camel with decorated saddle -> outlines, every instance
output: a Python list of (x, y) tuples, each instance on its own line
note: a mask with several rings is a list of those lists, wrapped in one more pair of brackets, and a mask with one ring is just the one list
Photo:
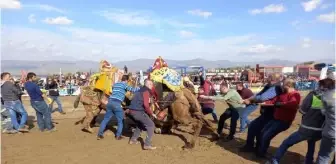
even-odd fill
[[(74, 108), (76, 109), (81, 101), (83, 105), (86, 113), (86, 115), (78, 121), (75, 122), (75, 125), (82, 123), (83, 127), (82, 131), (93, 133), (92, 127), (96, 124), (96, 118), (102, 110), (106, 110), (106, 106), (108, 98), (112, 92), (112, 88), (113, 84), (121, 78), (123, 74), (128, 72), (120, 70), (109, 63), (105, 60), (101, 60), (100, 65), (99, 72), (92, 75), (89, 81), (89, 85), (81, 88), (80, 93), (77, 97), (74, 103)], [(129, 92), (126, 95), (125, 102), (124, 100), (123, 105), (127, 105), (130, 103), (131, 95)], [(129, 75), (128, 85), (135, 86), (135, 81)]]
[[(200, 105), (195, 95), (188, 89), (183, 86), (183, 81), (181, 75), (174, 70), (169, 68), (165, 61), (160, 56), (155, 62), (152, 68), (149, 78), (154, 82), (155, 86), (153, 90), (155, 97), (152, 98), (158, 103), (151, 104), (151, 107), (158, 116), (154, 121), (157, 127), (156, 132), (159, 133), (168, 133), (173, 131), (179, 124), (188, 125), (193, 125), (194, 133), (190, 142), (186, 143), (185, 148), (193, 148), (200, 133), (204, 123), (206, 124), (208, 128), (215, 132), (210, 121), (206, 120), (203, 114), (202, 114)], [(100, 86), (95, 85), (95, 87), (88, 87), (86, 91), (83, 89), (81, 93), (77, 98), (74, 104), (75, 108), (79, 102), (82, 102), (87, 113), (82, 122), (84, 122), (84, 126), (83, 130), (88, 130), (92, 132), (91, 128), (95, 120), (93, 116), (97, 116), (99, 112), (107, 107), (105, 106), (108, 93), (103, 91)], [(101, 74), (97, 79), (108, 79), (105, 77), (101, 78)], [(97, 112), (91, 112), (93, 107)], [(89, 94), (95, 95), (93, 97)]]

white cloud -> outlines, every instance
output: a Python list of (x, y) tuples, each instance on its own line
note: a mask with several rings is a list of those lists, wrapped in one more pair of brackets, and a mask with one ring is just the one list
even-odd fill
[(265, 8), (259, 9), (253, 9), (249, 11), (250, 14), (255, 15), (259, 14), (274, 13), (281, 13), (286, 11), (286, 9), (283, 4), (270, 4), (270, 5), (263, 7)]
[(0, 9), (19, 9), (21, 8), (21, 4), (20, 1), (16, 0), (1, 0), (0, 3)]
[(283, 48), (276, 46), (272, 45), (256, 44), (258, 45), (253, 45), (249, 47), (245, 50), (243, 50), (243, 52), (248, 53), (266, 53), (282, 51), (283, 49)]
[(179, 32), (179, 36), (183, 38), (189, 38), (195, 36), (195, 34), (193, 32), (189, 31), (182, 30), (180, 31)]
[(315, 41), (311, 39), (312, 48), (306, 49), (301, 47), (302, 42), (288, 45), (270, 45), (259, 39), (263, 37), (252, 35), (246, 35), (226, 37), (219, 37), (216, 39), (186, 39), (173, 42), (168, 42), (155, 37), (134, 35), (116, 32), (100, 31), (82, 28), (62, 27), (59, 31), (51, 32), (42, 30), (18, 27), (8, 27), (4, 26), (1, 34), (2, 42), (1, 46), (2, 54), (2, 60), (14, 59), (29, 60), (60, 60), (64, 59), (69, 60), (90, 60), (97, 61), (101, 59), (111, 60), (109, 61), (131, 60), (141, 58), (155, 58), (160, 55), (167, 59), (176, 59), (180, 60), (202, 58), (209, 60), (227, 59), (235, 61), (243, 61), (246, 56), (241, 55), (248, 54), (249, 61), (258, 60), (276, 59), (305, 60), (310, 60), (326, 58), (333, 58), (334, 52), (334, 45), (330, 45), (330, 40), (326, 41)]
[(70, 28), (64, 27), (59, 29), (62, 30), (60, 31), (70, 33), (73, 38), (80, 41), (93, 43), (98, 44), (144, 44), (142, 43), (149, 44), (159, 43), (163, 41), (161, 40), (156, 38), (143, 36), (135, 35), (131, 35), (122, 33), (114, 32), (105, 32), (97, 31), (92, 29), (80, 28)]
[(212, 16), (212, 12), (207, 11), (203, 11), (199, 9), (194, 9), (196, 10), (188, 10), (187, 13), (191, 15), (198, 16), (205, 18), (207, 18), (211, 16)]
[(60, 16), (62, 17), (48, 18), (44, 19), (43, 22), (48, 24), (59, 25), (68, 25), (73, 24), (73, 20), (71, 20), (66, 17)]
[(44, 4), (26, 4), (28, 5), (23, 5), (25, 6), (23, 7), (36, 9), (49, 12), (52, 12), (65, 13), (65, 11), (61, 9), (50, 5)]
[(334, 23), (335, 21), (335, 12), (333, 12), (326, 14), (322, 14), (317, 17), (317, 20), (323, 22), (330, 23)]
[(154, 24), (154, 21), (144, 12), (140, 11), (136, 11), (132, 12), (124, 10), (116, 9), (112, 10), (106, 10), (98, 12), (98, 14), (115, 23), (122, 25), (130, 25), (145, 26), (149, 25)]
[(317, 8), (318, 6), (322, 4), (322, 0), (309, 0), (311, 1), (303, 2), (301, 4), (306, 12), (310, 12)]
[(36, 21), (35, 15), (34, 14), (30, 14), (28, 18), (29, 22), (31, 23), (35, 23)]

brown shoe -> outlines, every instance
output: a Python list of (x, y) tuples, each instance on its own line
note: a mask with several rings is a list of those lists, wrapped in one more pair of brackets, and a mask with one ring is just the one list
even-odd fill
[(60, 112), (60, 114), (65, 115), (67, 113), (65, 112)]
[(21, 128), (17, 130), (20, 132), (29, 132), (29, 130), (25, 128)]
[(97, 140), (101, 140), (104, 139), (104, 136), (98, 135), (97, 138)]
[(154, 150), (158, 148), (151, 146), (144, 146), (144, 150)]
[(125, 138), (122, 136), (118, 136), (114, 138), (117, 140), (121, 140)]

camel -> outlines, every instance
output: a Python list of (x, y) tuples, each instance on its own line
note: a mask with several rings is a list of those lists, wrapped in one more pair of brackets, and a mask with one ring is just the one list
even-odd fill
[[(97, 116), (99, 115), (102, 110), (106, 110), (106, 106), (108, 99), (107, 95), (106, 95), (101, 91), (94, 89), (93, 90), (90, 86), (86, 86), (86, 87), (81, 88), (81, 92), (76, 98), (74, 102), (74, 109), (78, 108), (80, 101), (83, 105), (86, 113), (86, 115), (79, 120), (75, 122), (75, 126), (81, 123), (83, 125), (83, 129), (82, 129), (84, 132), (93, 133), (93, 131), (92, 127), (95, 125)], [(125, 99), (123, 103), (124, 105), (129, 106), (132, 95), (130, 92), (127, 92)], [(128, 82), (128, 85), (133, 86), (135, 86), (136, 81), (130, 77), (130, 78)]]
[[(215, 130), (209, 120), (206, 119), (201, 111), (201, 107), (194, 93), (187, 88), (183, 88), (179, 91), (174, 93), (174, 98), (169, 97), (168, 99), (163, 97), (163, 91), (167, 89), (164, 85), (160, 83), (154, 82), (156, 91), (157, 91), (159, 99), (159, 105), (161, 109), (169, 108), (168, 113), (172, 116), (165, 121), (154, 120), (157, 127), (167, 130), (162, 132), (169, 132), (173, 133), (179, 124), (186, 125), (192, 125), (194, 130), (193, 135), (191, 141), (185, 144), (183, 148), (190, 149), (194, 148), (197, 139), (200, 134), (202, 128), (204, 124), (209, 129), (215, 134)], [(155, 129), (158, 130), (160, 129)]]
[[(193, 136), (190, 142), (186, 143), (182, 148), (190, 149), (194, 148), (197, 139), (200, 134), (203, 124), (213, 132), (215, 133), (215, 130), (210, 122), (211, 121), (206, 120), (203, 114), (202, 114), (200, 105), (197, 100), (196, 96), (188, 89), (184, 88), (177, 92), (169, 92), (175, 95), (173, 99), (167, 99), (169, 100), (163, 98), (163, 84), (155, 83), (155, 90), (157, 91), (159, 99), (159, 105), (162, 110), (168, 108), (169, 116), (164, 121), (160, 120), (153, 120), (157, 127), (156, 132), (159, 133), (165, 132), (168, 133), (173, 133), (179, 124), (186, 125), (192, 125), (194, 130)], [(96, 92), (97, 93), (93, 98), (97, 103), (82, 103), (86, 111), (86, 116), (85, 116), (74, 124), (83, 123), (83, 130), (87, 132), (92, 133), (93, 132), (92, 127), (95, 123), (95, 120), (97, 116), (101, 111), (107, 109), (104, 102), (106, 98), (102, 93)], [(77, 108), (80, 101), (80, 95), (76, 99), (74, 103), (74, 107)], [(129, 104), (131, 97), (127, 95), (126, 103)], [(82, 94), (86, 93), (81, 93)]]

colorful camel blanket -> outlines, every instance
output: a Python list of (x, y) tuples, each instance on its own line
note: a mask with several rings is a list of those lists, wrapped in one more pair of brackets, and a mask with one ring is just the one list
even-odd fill
[(167, 67), (163, 67), (159, 69), (156, 69), (152, 72), (150, 74), (150, 78), (155, 82), (161, 83), (166, 85), (169, 89), (175, 92), (181, 90), (183, 87), (183, 83), (181, 75), (176, 71)]

